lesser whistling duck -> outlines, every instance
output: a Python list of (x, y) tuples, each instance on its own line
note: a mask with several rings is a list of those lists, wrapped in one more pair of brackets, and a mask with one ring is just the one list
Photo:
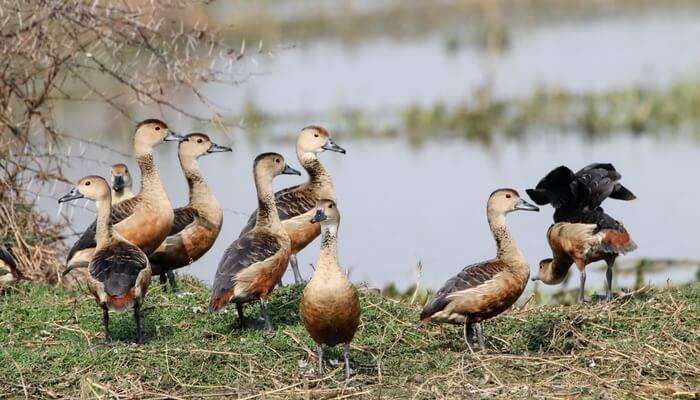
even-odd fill
[(202, 256), (211, 248), (219, 234), (222, 225), (223, 217), (221, 206), (213, 194), (200, 171), (197, 161), (200, 156), (221, 152), (231, 152), (231, 148), (213, 143), (208, 136), (202, 133), (193, 133), (186, 136), (184, 140), (179, 144), (178, 151), (179, 160), (189, 188), (189, 205), (174, 210), (174, 222), (168, 236), (163, 242), (149, 257), (154, 275), (160, 275), (162, 284), (167, 279), (170, 283), (172, 290), (176, 291), (176, 284), (173, 270), (191, 264)]
[[(318, 126), (309, 126), (301, 130), (297, 139), (296, 148), (297, 156), (302, 166), (309, 175), (309, 179), (306, 183), (281, 190), (274, 194), (280, 219), (292, 242), (292, 253), (290, 261), (296, 283), (301, 283), (303, 279), (299, 271), (296, 254), (302, 250), (320, 234), (320, 226), (309, 222), (313, 215), (316, 202), (321, 199), (336, 199), (335, 192), (330, 174), (326, 170), (317, 157), (319, 153), (327, 150), (344, 154), (347, 152), (335, 143), (326, 129)], [(241, 236), (252, 229), (256, 222), (257, 210), (251, 216), (247, 224), (242, 230)]]
[(487, 218), (497, 246), (497, 254), (495, 259), (467, 266), (458, 274), (446, 282), (444, 286), (425, 305), (420, 316), (421, 322), (435, 321), (444, 323), (463, 324), (468, 347), (472, 350), (472, 323), (476, 331), (480, 349), (484, 351), (484, 342), (482, 322), (499, 314), (508, 309), (520, 296), (527, 285), (530, 269), (525, 258), (513, 240), (506, 224), (506, 214), (517, 210), (538, 211), (537, 207), (521, 199), (517, 191), (510, 189), (498, 189), (491, 194), (487, 203)]
[[(112, 220), (117, 231), (126, 239), (139, 247), (147, 254), (153, 252), (167, 236), (173, 223), (174, 215), (170, 201), (162, 183), (154, 161), (153, 148), (164, 142), (171, 141), (179, 141), (184, 138), (172, 132), (163, 121), (151, 119), (139, 122), (136, 128), (134, 138), (134, 153), (141, 172), (141, 189), (139, 194), (132, 198), (112, 205)], [(85, 231), (69, 251), (67, 265), (71, 266), (76, 263), (85, 267), (90, 260), (96, 244), (95, 237), (96, 221)]]
[(606, 198), (610, 198), (629, 201), (635, 199), (635, 195), (620, 183), (621, 176), (612, 165), (599, 163), (587, 166), (575, 173), (563, 165), (554, 169), (541, 180), (535, 188), (527, 191), (529, 196), (539, 205), (551, 204), (555, 209), (553, 225), (548, 229), (547, 238), (553, 253), (553, 257), (540, 261), (539, 276), (532, 278), (551, 285), (563, 282), (572, 264), (576, 264), (580, 272), (579, 302), (583, 302), (586, 276), (585, 268), (587, 264), (602, 260), (607, 263), (606, 278), (606, 300), (612, 300), (612, 280), (614, 263), (618, 255), (634, 251), (637, 247), (622, 224), (606, 214), (600, 205)]
[(0, 287), (5, 284), (22, 279), (24, 277), (18, 267), (14, 257), (12, 253), (11, 249), (0, 246), (0, 270), (5, 270), (6, 272), (0, 276)]
[(128, 167), (122, 163), (111, 165), (110, 171), (111, 181), (111, 185), (112, 205), (134, 197), (132, 190), (133, 181)]
[(337, 239), (340, 214), (336, 204), (333, 200), (325, 199), (317, 202), (315, 215), (310, 222), (315, 223), (320, 223), (322, 240), (319, 255), (314, 274), (304, 289), (300, 305), (300, 314), (307, 331), (317, 344), (317, 351), (319, 362), (319, 374), (323, 376), (323, 345), (334, 346), (342, 343), (344, 347), (345, 373), (346, 380), (350, 378), (350, 357), (349, 348), (360, 321), (360, 306), (356, 289), (349, 281), (339, 265), (337, 258)]
[(276, 153), (263, 153), (255, 158), (253, 171), (258, 200), (258, 208), (255, 226), (232, 243), (222, 257), (216, 273), (209, 307), (211, 311), (218, 311), (231, 302), (235, 301), (241, 327), (258, 327), (257, 321), (250, 320), (244, 316), (243, 305), (248, 302), (260, 300), (261, 315), (266, 329), (273, 330), (267, 311), (267, 302), (271, 292), (284, 273), (291, 253), (291, 244), (289, 236), (282, 226), (277, 210), (272, 185), (272, 179), (281, 174), (291, 174), (300, 175), (300, 172), (287, 165), (283, 157)]
[(59, 199), (60, 203), (82, 198), (87, 198), (96, 202), (97, 213), (96, 226), (96, 247), (87, 269), (80, 268), (81, 265), (74, 264), (64, 271), (64, 275), (78, 267), (84, 275), (87, 286), (103, 310), (103, 321), (106, 338), (110, 339), (109, 324), (109, 310), (118, 311), (133, 309), (136, 328), (136, 343), (142, 343), (140, 308), (145, 297), (151, 279), (151, 270), (147, 256), (139, 247), (126, 240), (113, 226), (110, 188), (106, 180), (98, 176), (88, 176), (81, 179), (69, 193)]

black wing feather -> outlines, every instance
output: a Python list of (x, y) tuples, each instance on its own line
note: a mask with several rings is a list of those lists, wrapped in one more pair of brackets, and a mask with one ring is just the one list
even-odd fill
[(561, 207), (570, 202), (574, 196), (571, 190), (571, 184), (574, 179), (574, 173), (567, 166), (560, 166), (551, 171), (543, 178), (539, 181), (535, 189), (529, 189), (526, 191), (533, 201), (539, 205), (552, 204), (553, 207), (557, 208)]
[(17, 265), (11, 251), (3, 246), (0, 246), (0, 260), (1, 260), (7, 264), (12, 270), (16, 270), (17, 269)]
[(213, 298), (220, 298), (223, 293), (231, 289), (235, 283), (235, 278), (238, 273), (251, 265), (270, 258), (280, 250), (281, 245), (276, 237), (266, 233), (256, 232), (256, 234), (245, 234), (232, 243), (225, 252), (220, 262), (214, 279), (212, 295)]
[(107, 247), (96, 252), (90, 264), (90, 273), (94, 279), (104, 284), (106, 293), (112, 296), (122, 296), (135, 286), (139, 274), (148, 264), (147, 256), (137, 247), (129, 243), (121, 242), (111, 246)]

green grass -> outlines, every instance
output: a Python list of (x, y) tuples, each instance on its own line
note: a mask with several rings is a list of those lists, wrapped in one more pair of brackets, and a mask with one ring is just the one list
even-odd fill
[[(92, 299), (81, 292), (25, 283), (7, 289), (0, 299), (0, 397), (130, 397), (134, 398), (224, 396), (276, 398), (353, 396), (397, 398), (472, 397), (629, 397), (662, 398), (670, 396), (691, 397), (700, 388), (700, 283), (681, 288), (647, 290), (608, 304), (591, 304), (580, 306), (539, 306), (524, 310), (514, 310), (485, 324), (488, 353), (470, 355), (463, 341), (461, 327), (432, 325), (418, 330), (415, 326), (419, 308), (374, 294), (362, 293), (362, 323), (352, 349), (354, 376), (349, 382), (343, 381), (340, 367), (327, 364), (327, 377), (319, 378), (314, 375), (314, 345), (298, 319), (298, 305), (302, 286), (289, 286), (274, 292), (270, 310), (276, 331), (272, 334), (255, 331), (241, 332), (235, 325), (235, 311), (211, 315), (206, 310), (209, 289), (192, 279), (183, 279), (179, 296), (164, 292), (155, 282), (145, 305), (144, 329), (145, 345), (132, 345), (134, 326), (131, 313), (112, 314), (111, 328), (114, 339), (108, 343), (103, 339), (100, 312)], [(325, 352), (330, 359), (341, 359), (340, 348)]]

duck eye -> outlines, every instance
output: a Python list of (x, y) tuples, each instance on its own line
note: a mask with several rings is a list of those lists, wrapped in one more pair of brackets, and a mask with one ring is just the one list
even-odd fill
[(276, 159), (275, 160), (276, 163), (280, 163), (280, 159), (278, 158)]
[(91, 182), (90, 181), (86, 181), (88, 182), (85, 182), (85, 186), (90, 186)]
[(512, 197), (511, 194), (506, 194), (506, 198), (510, 199)]
[(155, 129), (157, 131), (161, 130), (161, 127), (160, 126), (156, 126)]
[(197, 143), (201, 143), (204, 141), (202, 139), (198, 139), (197, 142)]
[(318, 135), (320, 134), (316, 133), (313, 135), (318, 138), (320, 136)]
[(333, 207), (333, 206), (331, 203), (329, 206), (329, 209), (332, 209)]

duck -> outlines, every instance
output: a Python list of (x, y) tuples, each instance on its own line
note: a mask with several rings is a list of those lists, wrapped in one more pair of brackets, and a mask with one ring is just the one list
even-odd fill
[(220, 232), (223, 220), (223, 215), (221, 207), (208, 185), (198, 166), (197, 159), (202, 156), (223, 152), (231, 152), (232, 148), (215, 144), (205, 133), (190, 133), (180, 142), (178, 148), (178, 157), (189, 188), (189, 202), (186, 206), (174, 209), (174, 221), (168, 236), (161, 244), (149, 257), (153, 274), (159, 275), (162, 283), (169, 282), (172, 290), (176, 292), (177, 288), (173, 270), (189, 265), (200, 258), (212, 247)]
[(277, 209), (272, 184), (273, 177), (283, 174), (302, 175), (299, 171), (287, 165), (282, 155), (275, 153), (264, 153), (257, 156), (254, 161), (253, 172), (258, 201), (258, 208), (255, 226), (232, 243), (223, 254), (215, 274), (209, 308), (213, 312), (219, 311), (232, 301), (236, 306), (241, 328), (260, 328), (260, 322), (245, 317), (243, 307), (246, 303), (259, 300), (262, 320), (265, 330), (273, 330), (267, 310), (267, 305), (271, 292), (284, 273), (291, 254), (291, 239), (282, 225)]
[(112, 204), (118, 203), (124, 200), (130, 199), (134, 197), (132, 190), (132, 178), (128, 168), (124, 163), (119, 163), (111, 166), (110, 170), (112, 195)]
[(538, 207), (523, 200), (515, 189), (505, 188), (496, 190), (489, 196), (486, 209), (489, 226), (496, 242), (497, 254), (494, 259), (470, 265), (446, 282), (431, 299), (427, 301), (420, 315), (420, 323), (424, 324), (431, 321), (463, 325), (465, 337), (469, 350), (473, 351), (472, 342), (474, 330), (477, 335), (480, 350), (485, 351), (485, 343), (482, 321), (495, 317), (510, 308), (522, 294), (528, 282), (530, 268), (524, 256), (513, 239), (506, 224), (506, 215), (515, 211), (539, 211)]
[(322, 377), (324, 373), (323, 354), (323, 345), (332, 347), (342, 343), (344, 347), (345, 378), (350, 379), (350, 344), (359, 326), (361, 310), (356, 288), (352, 285), (338, 263), (337, 252), (338, 229), (340, 221), (340, 213), (334, 200), (324, 199), (317, 202), (315, 215), (309, 222), (321, 225), (321, 246), (315, 271), (303, 292), (300, 304), (300, 316), (307, 331), (317, 345), (319, 373)]
[[(330, 175), (318, 158), (318, 154), (327, 151), (345, 154), (346, 150), (336, 144), (326, 129), (312, 124), (302, 129), (297, 137), (296, 151), (299, 162), (309, 175), (309, 180), (302, 184), (283, 189), (275, 193), (275, 200), (282, 224), (292, 240), (292, 253), (290, 261), (296, 284), (304, 281), (300, 273), (296, 255), (321, 234), (319, 224), (309, 223), (315, 212), (316, 202), (321, 199), (327, 199), (336, 200), (335, 189)], [(250, 217), (246, 225), (242, 230), (240, 236), (251, 230), (256, 225), (257, 209)]]
[(0, 276), (0, 287), (11, 282), (17, 281), (24, 278), (24, 276), (18, 267), (15, 259), (10, 248), (6, 248), (5, 246), (0, 246), (0, 270), (5, 270), (6, 272)]
[(59, 199), (59, 204), (82, 198), (86, 198), (96, 202), (97, 213), (95, 238), (96, 246), (94, 253), (86, 268), (80, 268), (79, 264), (74, 264), (62, 272), (64, 276), (77, 268), (82, 272), (86, 285), (103, 311), (103, 322), (106, 340), (110, 340), (109, 319), (109, 311), (121, 312), (132, 309), (134, 314), (136, 343), (142, 343), (141, 310), (150, 282), (151, 270), (148, 258), (143, 250), (123, 237), (113, 224), (110, 185), (101, 177), (92, 175), (81, 178), (71, 191)]
[(540, 261), (538, 275), (531, 279), (550, 285), (558, 284), (564, 281), (572, 265), (575, 263), (580, 272), (579, 303), (585, 302), (586, 266), (597, 261), (606, 261), (606, 301), (612, 300), (612, 289), (613, 269), (618, 256), (636, 250), (637, 246), (622, 223), (616, 220), (606, 213), (600, 205), (608, 198), (629, 201), (636, 199), (635, 195), (620, 182), (622, 176), (611, 163), (593, 163), (575, 173), (566, 166), (559, 166), (543, 177), (534, 189), (528, 189), (527, 193), (533, 201), (539, 205), (551, 204), (555, 210), (553, 218), (554, 222), (547, 231), (547, 238), (553, 257)]
[[(174, 218), (173, 209), (160, 177), (154, 161), (153, 148), (164, 142), (179, 142), (185, 138), (170, 130), (164, 122), (157, 119), (147, 119), (137, 124), (134, 136), (134, 154), (141, 172), (141, 186), (140, 193), (132, 198), (112, 205), (112, 219), (115, 229), (126, 239), (139, 247), (147, 254), (152, 253), (163, 241), (168, 235), (172, 226)], [(96, 220), (81, 236), (71, 248), (67, 258), (67, 268), (75, 264), (85, 266), (89, 263), (96, 246)]]

